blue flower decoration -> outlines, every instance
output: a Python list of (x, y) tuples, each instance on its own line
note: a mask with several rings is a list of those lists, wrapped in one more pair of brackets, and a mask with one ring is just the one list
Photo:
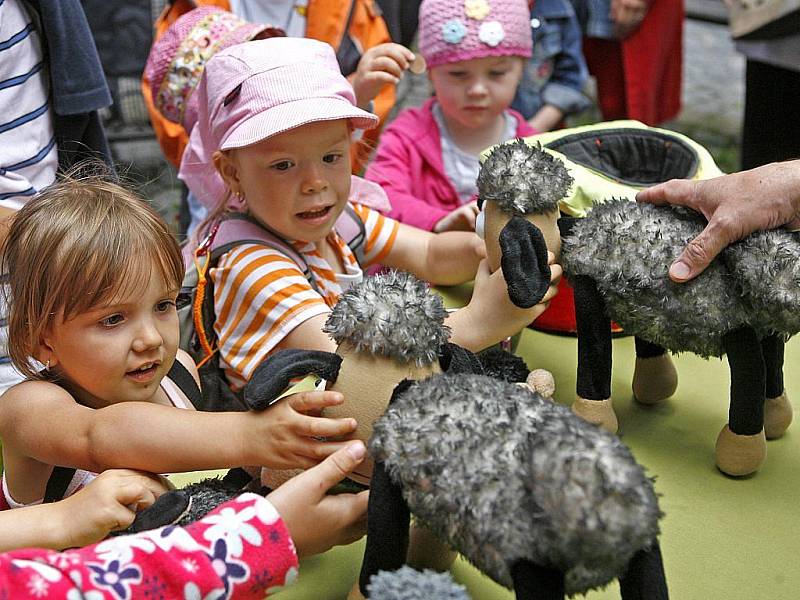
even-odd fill
[(212, 553), (210, 556), (214, 570), (223, 582), (226, 596), (227, 598), (230, 593), (232, 584), (247, 580), (250, 574), (245, 564), (235, 560), (228, 560), (228, 552), (227, 545), (224, 539), (218, 539), (214, 544)]
[(446, 43), (455, 44), (460, 43), (465, 36), (467, 32), (466, 28), (462, 22), (458, 19), (451, 19), (442, 25), (442, 37)]
[(94, 580), (97, 585), (111, 589), (117, 598), (126, 599), (131, 597), (129, 587), (130, 583), (137, 583), (141, 581), (141, 572), (138, 567), (132, 566), (127, 566), (123, 569), (119, 560), (112, 560), (105, 569), (100, 566), (89, 564), (89, 568), (94, 572)]

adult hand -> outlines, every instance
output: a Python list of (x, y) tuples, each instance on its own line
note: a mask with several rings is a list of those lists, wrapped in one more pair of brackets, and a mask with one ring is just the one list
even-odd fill
[(170, 488), (170, 484), (163, 477), (143, 472), (124, 469), (113, 469), (105, 471), (77, 493), (51, 505), (57, 513), (59, 524), (49, 524), (63, 532), (63, 541), (58, 545), (62, 548), (81, 547), (103, 540), (110, 532), (127, 528), (133, 521), (137, 512), (152, 505), (158, 497)]
[(382, 88), (388, 84), (396, 85), (415, 57), (413, 52), (401, 45), (394, 43), (384, 43), (371, 48), (364, 53), (359, 62), (356, 72), (353, 76), (351, 82), (353, 86), (358, 106), (364, 108), (377, 96)]
[(476, 219), (479, 212), (476, 200), (457, 208), (438, 221), (434, 227), (433, 231), (437, 233), (448, 231), (474, 231)]
[(353, 543), (366, 533), (368, 491), (352, 494), (325, 495), (327, 491), (345, 478), (366, 456), (366, 448), (362, 442), (356, 441), (337, 451), (320, 464), (289, 480), (267, 496), (282, 518), (290, 533), (300, 557), (324, 552), (333, 546)]
[(632, 34), (638, 29), (645, 17), (649, 8), (649, 4), (648, 0), (612, 0), (610, 13), (611, 19), (614, 25), (614, 35), (617, 40), (624, 40)]
[(639, 192), (636, 197), (637, 201), (660, 205), (675, 205), (684, 206), (698, 211), (709, 221), (703, 232), (690, 242), (670, 268), (669, 273), (671, 279), (677, 282), (685, 282), (699, 275), (726, 246), (756, 231), (776, 228), (784, 225), (790, 228), (800, 228), (800, 160), (782, 163), (775, 163), (754, 169), (703, 181), (673, 180)]

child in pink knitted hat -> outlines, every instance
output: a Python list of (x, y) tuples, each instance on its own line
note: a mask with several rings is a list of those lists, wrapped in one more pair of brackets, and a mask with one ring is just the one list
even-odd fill
[[(243, 387), (261, 361), (280, 348), (335, 350), (336, 344), (322, 329), (333, 306), (347, 288), (362, 279), (363, 270), (377, 263), (411, 272), (435, 284), (450, 285), (476, 279), (471, 303), (448, 316), (453, 341), (476, 352), (517, 332), (544, 310), (544, 304), (521, 310), (511, 303), (501, 271), (490, 274), (483, 257), (485, 244), (472, 232), (432, 233), (398, 223), (361, 204), (360, 195), (351, 189), (349, 148), (352, 130), (374, 127), (378, 117), (357, 107), (353, 89), (341, 74), (332, 47), (319, 41), (294, 38), (276, 38), (243, 43), (216, 54), (208, 63), (197, 91), (200, 111), (178, 174), (193, 193), (206, 196), (217, 180), (224, 193), (203, 233), (208, 235), (194, 250), (199, 272), (206, 273), (213, 287), (214, 335), (205, 352), (216, 357), (234, 391)], [(351, 237), (354, 222), (362, 231)], [(561, 268), (553, 266), (553, 277), (557, 279)]]
[(536, 133), (519, 114), (509, 108), (520, 80), (525, 62), (532, 54), (532, 34), (528, 0), (423, 0), (419, 12), (419, 50), (426, 61), (435, 96), (421, 107), (404, 111), (382, 133), (376, 156), (364, 177), (383, 186), (392, 204), (389, 215), (397, 220), (428, 231), (474, 230), (478, 209), (475, 200), (479, 153), (487, 147), (515, 138)]

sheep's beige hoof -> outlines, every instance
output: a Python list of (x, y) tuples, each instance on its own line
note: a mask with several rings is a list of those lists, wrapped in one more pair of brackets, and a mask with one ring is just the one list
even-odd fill
[(767, 439), (776, 439), (781, 437), (788, 428), (792, 421), (793, 415), (793, 409), (785, 391), (779, 397), (766, 399), (765, 406), (764, 428)]
[(591, 423), (602, 427), (612, 433), (616, 433), (618, 429), (618, 421), (612, 405), (611, 399), (597, 400), (589, 400), (578, 397), (572, 406), (572, 411), (585, 420)]
[(732, 432), (727, 424), (721, 430), (716, 443), (716, 463), (719, 470), (728, 475), (735, 476), (742, 476), (751, 474), (757, 471), (765, 461), (767, 450), (765, 434), (763, 430), (757, 434), (751, 435), (738, 435)]
[(356, 581), (347, 596), (347, 600), (367, 600), (365, 596), (361, 593), (358, 581)]
[(555, 391), (555, 382), (552, 373), (544, 369), (537, 369), (530, 372), (526, 381), (527, 386), (533, 391), (538, 393), (543, 397), (547, 399), (551, 399)]
[(677, 373), (669, 352), (662, 355), (648, 358), (636, 357), (632, 386), (635, 400), (642, 404), (651, 405), (662, 401), (673, 395), (677, 389), (678, 379)]
[(432, 533), (428, 528), (418, 521), (411, 523), (406, 563), (410, 566), (418, 570), (430, 569), (439, 572), (445, 572), (449, 570), (455, 561), (457, 554)]

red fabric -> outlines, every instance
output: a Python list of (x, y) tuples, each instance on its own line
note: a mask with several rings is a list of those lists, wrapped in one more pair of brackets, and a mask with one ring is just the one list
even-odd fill
[[(456, 191), (445, 172), (442, 158), (440, 133), (431, 110), (434, 99), (430, 99), (422, 107), (408, 109), (402, 112), (384, 130), (374, 159), (363, 177), (381, 185), (386, 192), (392, 205), (388, 216), (403, 223), (431, 231), (439, 220), (461, 205)], [(518, 122), (516, 136), (523, 137), (537, 133), (517, 111), (509, 110)]]
[[(529, 327), (544, 332), (571, 335), (577, 335), (577, 328), (575, 314), (574, 293), (573, 288), (563, 276), (558, 285), (558, 294), (554, 297), (549, 306)], [(622, 328), (612, 321), (611, 327), (612, 333), (622, 333)]]
[(85, 598), (92, 600), (130, 598), (200, 598), (263, 599), (266, 593), (294, 580), (298, 563), (292, 540), (274, 508), (265, 498), (250, 493), (223, 504), (201, 520), (184, 528), (168, 527), (134, 535), (114, 538), (84, 548), (61, 552), (39, 549), (25, 549), (0, 554), (0, 597), (22, 599), (62, 599)]
[(653, 0), (647, 15), (638, 30), (622, 42), (590, 38), (584, 39), (584, 52), (590, 71), (597, 79), (599, 103), (604, 120), (627, 118), (635, 119), (650, 125), (656, 125), (677, 116), (681, 107), (682, 63), (682, 42), (684, 13), (683, 0)]

